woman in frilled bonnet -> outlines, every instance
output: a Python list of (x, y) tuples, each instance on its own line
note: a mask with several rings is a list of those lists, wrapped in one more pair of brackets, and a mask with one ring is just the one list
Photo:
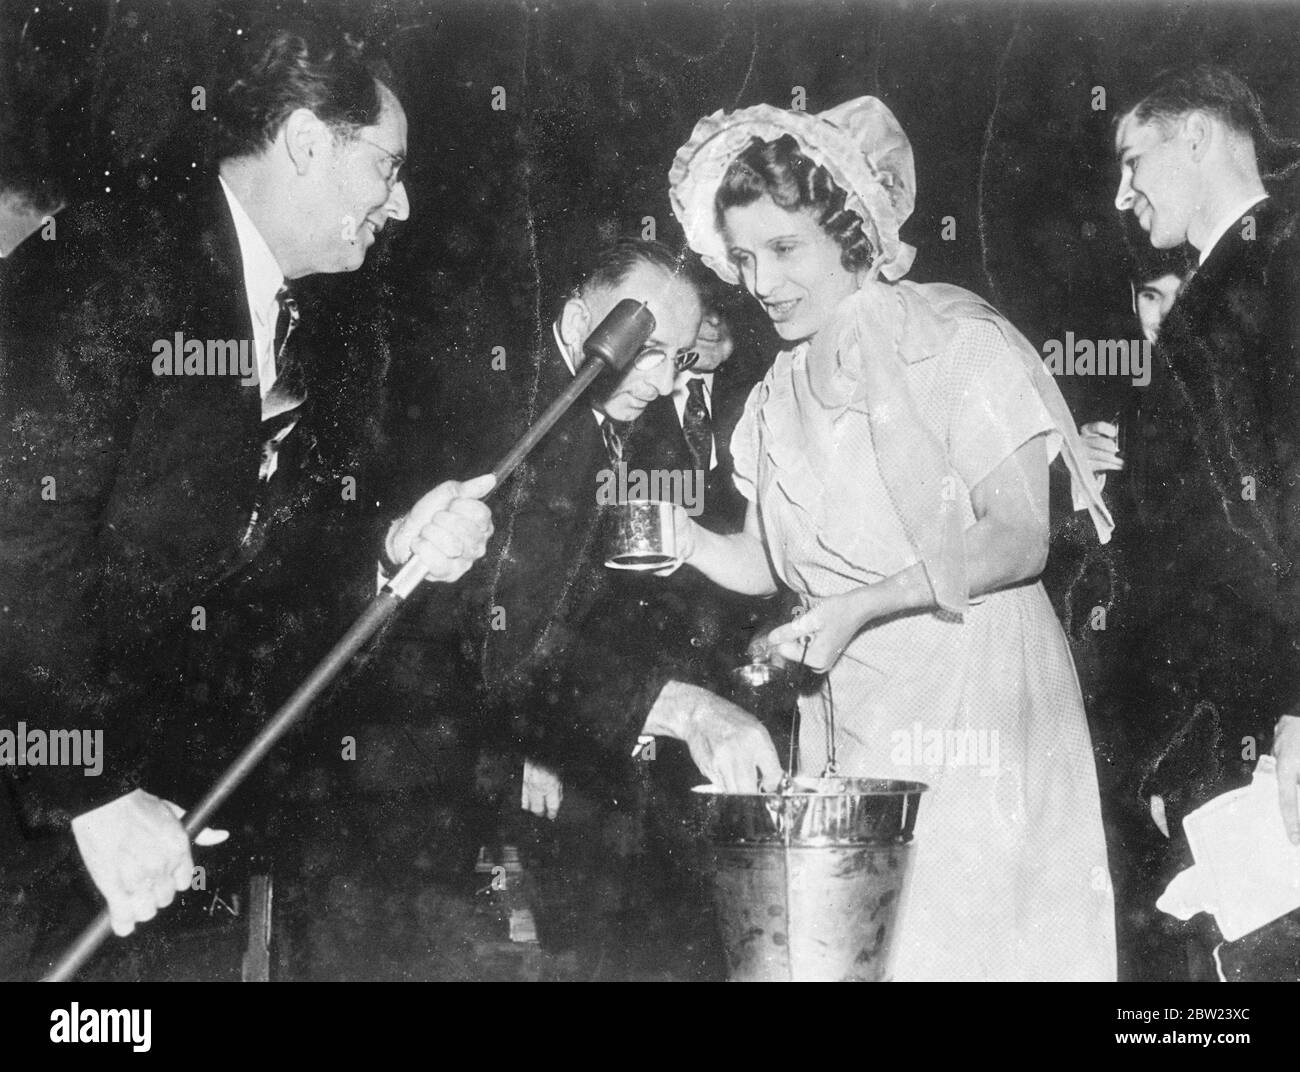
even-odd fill
[(670, 174), (672, 204), (690, 244), (721, 279), (745, 286), (789, 345), (751, 395), (732, 441), (737, 485), (751, 502), (744, 532), (722, 537), (682, 518), (685, 560), (726, 588), (755, 593), (774, 591), (778, 578), (800, 594), (809, 611), (768, 638), (780, 654), (827, 672), (820, 691), (800, 699), (799, 773), (817, 775), (826, 765), (832, 702), (839, 775), (921, 780), (931, 785), (919, 808), (914, 866), (892, 962), (894, 979), (994, 980), (1115, 979), (1114, 910), (1090, 739), (1069, 647), (1038, 578), (1048, 553), (1048, 463), (1060, 456), (1073, 479), (1076, 508), (1088, 508), (1103, 542), (1113, 527), (1068, 409), (1033, 348), (1009, 322), (976, 295), (953, 286), (905, 281), (915, 253), (898, 235), (915, 202), (912, 147), (890, 110), (878, 99), (862, 96), (816, 116), (762, 105), (702, 119), (677, 155)]

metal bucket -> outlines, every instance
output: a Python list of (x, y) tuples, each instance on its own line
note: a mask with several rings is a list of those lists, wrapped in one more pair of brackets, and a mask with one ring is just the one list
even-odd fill
[(783, 793), (734, 794), (707, 786), (695, 789), (708, 803), (707, 829), (713, 848), (713, 890), (731, 981), (882, 981), (888, 978), (890, 951), (912, 851), (910, 843), (923, 784), (917, 782), (832, 777), (797, 780)]

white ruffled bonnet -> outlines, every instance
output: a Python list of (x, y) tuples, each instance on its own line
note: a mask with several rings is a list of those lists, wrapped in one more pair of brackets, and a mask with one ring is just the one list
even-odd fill
[(740, 281), (716, 227), (714, 198), (727, 169), (756, 136), (769, 142), (789, 133), (805, 155), (825, 169), (846, 195), (846, 208), (859, 214), (877, 256), (871, 270), (891, 281), (902, 278), (910, 268), (917, 251), (898, 237), (900, 228), (912, 212), (915, 200), (915, 175), (911, 145), (893, 114), (878, 98), (864, 95), (816, 115), (762, 104), (730, 113), (719, 111), (698, 121), (688, 142), (678, 150), (669, 174), (671, 207), (683, 227), (688, 243), (720, 278), (735, 285)]

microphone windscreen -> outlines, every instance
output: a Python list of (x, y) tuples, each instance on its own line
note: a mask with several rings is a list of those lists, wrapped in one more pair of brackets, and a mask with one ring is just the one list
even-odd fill
[(596, 357), (616, 371), (624, 370), (640, 350), (655, 329), (656, 323), (646, 304), (626, 297), (618, 303), (587, 338), (583, 348), (588, 358)]

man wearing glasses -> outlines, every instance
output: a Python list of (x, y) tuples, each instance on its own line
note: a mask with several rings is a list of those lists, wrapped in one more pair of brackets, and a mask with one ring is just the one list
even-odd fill
[(583, 281), (571, 292), (551, 330), (539, 375), (538, 407), (560, 392), (582, 362), (585, 339), (621, 299), (648, 301), (656, 331), (621, 379), (603, 391), (592, 409), (575, 406), (535, 452), (509, 498), (509, 514), (498, 517), (497, 534), (480, 569), (470, 575), (482, 581), (471, 616), (479, 634), (477, 657), (487, 687), (511, 723), (513, 739), (533, 761), (560, 774), (567, 784), (597, 786), (615, 796), (633, 770), (633, 755), (642, 736), (665, 736), (684, 740), (702, 774), (723, 784), (753, 783), (738, 770), (743, 741), (759, 738), (773, 780), (780, 777), (780, 764), (762, 725), (745, 711), (676, 676), (676, 646), (690, 643), (691, 637), (669, 637), (652, 646), (630, 631), (602, 626), (600, 609), (612, 591), (599, 493), (602, 472), (621, 461), (630, 426), (654, 399), (671, 394), (677, 374), (696, 360), (693, 350), (702, 313), (698, 290), (670, 250), (654, 242), (625, 240), (600, 253)]
[[(610, 847), (611, 830), (635, 831), (642, 822), (648, 736), (683, 740), (704, 778), (737, 788), (755, 782), (752, 768), (745, 779), (740, 757), (759, 751), (766, 757), (764, 777), (778, 780), (780, 764), (767, 732), (754, 716), (701, 686), (700, 663), (712, 655), (694, 629), (663, 628), (663, 608), (623, 583), (625, 575), (606, 567), (609, 531), (601, 478), (621, 462), (645, 457), (640, 419), (649, 404), (672, 394), (678, 374), (694, 364), (702, 310), (698, 287), (671, 250), (655, 242), (627, 239), (597, 253), (581, 281), (565, 299), (526, 380), (538, 412), (568, 384), (583, 361), (585, 340), (620, 300), (647, 301), (657, 327), (621, 379), (598, 380), (588, 396), (593, 404), (572, 407), (504, 489), (495, 536), (483, 561), (454, 593), (467, 601), (475, 658), (504, 749), (526, 756), (522, 804), (526, 809), (559, 821), (547, 831), (520, 832), (526, 841), (541, 836), (553, 865), (538, 877), (555, 895), (545, 897), (543, 931), (551, 945), (607, 948), (600, 934), (627, 912), (638, 880), (625, 872), (643, 839), (632, 833), (620, 849)], [(526, 419), (530, 399), (502, 408)]]
[[(401, 177), (407, 120), (385, 74), (349, 43), (305, 28), (263, 38), (217, 107), (216, 175), (183, 177), (171, 198), (79, 206), (60, 216), (59, 239), (47, 248), (60, 305), (24, 332), (0, 383), (0, 539), (7, 567), (0, 571), (0, 678), (7, 692), (0, 728), (102, 731), (102, 770), (0, 770), (0, 809), (15, 799), (17, 822), (0, 822), (0, 852), (7, 864), (46, 855), (34, 842), (69, 845), (68, 828), (120, 934), (126, 934), (191, 885), (192, 859), (175, 805), (189, 807), (376, 590), (376, 577), (417, 556), (431, 581), (455, 582), (483, 552), (493, 527), (483, 497), (492, 478), (440, 484), (395, 520), (366, 512), (376, 497), (366, 483), (368, 424), (379, 402), (364, 356), (381, 350), (379, 323), (350, 324), (346, 344), (293, 295), (293, 282), (311, 274), (355, 271), (387, 221), (406, 219), (409, 205)], [(229, 826), (252, 800), (258, 830), (267, 827), (266, 803), (249, 786), (223, 813)], [(223, 372), (209, 358), (214, 344), (242, 355)], [(29, 901), (43, 899), (37, 874), (21, 881)], [(10, 291), (5, 302), (17, 311), (24, 299)]]

